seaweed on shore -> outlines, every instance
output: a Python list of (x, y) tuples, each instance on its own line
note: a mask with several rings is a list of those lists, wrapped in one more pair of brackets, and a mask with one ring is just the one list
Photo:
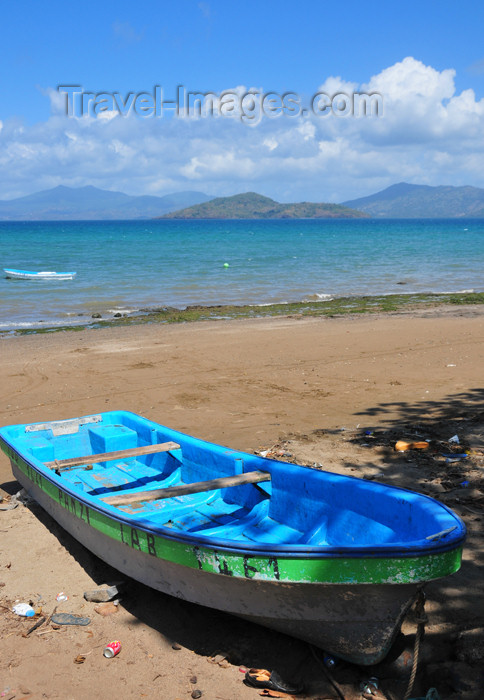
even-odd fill
[(294, 318), (313, 317), (340, 317), (351, 314), (386, 313), (408, 312), (448, 305), (475, 305), (484, 303), (484, 293), (463, 293), (427, 294), (402, 294), (375, 296), (363, 296), (341, 297), (329, 300), (271, 304), (266, 306), (252, 305), (219, 305), (213, 306), (191, 305), (182, 310), (171, 307), (163, 307), (155, 309), (146, 309), (136, 314), (109, 319), (95, 319), (80, 325), (72, 326), (68, 325), (3, 331), (0, 335), (26, 335), (64, 331), (77, 331), (89, 328), (96, 329), (100, 328), (162, 323), (170, 324), (203, 321), (242, 319), (270, 317), (290, 317)]

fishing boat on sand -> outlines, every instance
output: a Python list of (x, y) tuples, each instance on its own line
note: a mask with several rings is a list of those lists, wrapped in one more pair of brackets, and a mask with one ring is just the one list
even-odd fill
[(37, 271), (39, 272), (5, 268), (3, 269), (7, 278), (11, 279), (34, 280), (70, 280), (74, 279), (77, 273), (73, 272)]
[(391, 486), (293, 464), (284, 463), (205, 442), (129, 412), (115, 411), (66, 420), (8, 426), (0, 429), (0, 446), (10, 459), (14, 475), (30, 495), (67, 531), (104, 561), (142, 583), (176, 597), (228, 612), (305, 640), (353, 663), (374, 664), (385, 658), (407, 612), (426, 583), (459, 570), (466, 529), (460, 518), (444, 505), (427, 496)]

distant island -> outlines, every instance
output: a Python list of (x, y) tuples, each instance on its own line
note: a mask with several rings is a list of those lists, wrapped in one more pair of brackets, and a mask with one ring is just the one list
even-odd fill
[(289, 219), (312, 218), (359, 218), (365, 217), (369, 215), (339, 204), (303, 202), (299, 203), (280, 203), (268, 197), (252, 192), (225, 197), (219, 197), (206, 202), (175, 211), (156, 218), (183, 219)]
[(394, 218), (461, 218), (465, 217), (484, 218), (484, 189), (470, 186), (437, 186), (417, 185), (406, 183), (400, 183), (391, 186), (380, 192), (369, 196), (344, 202), (345, 206), (355, 208), (364, 212), (371, 217)]

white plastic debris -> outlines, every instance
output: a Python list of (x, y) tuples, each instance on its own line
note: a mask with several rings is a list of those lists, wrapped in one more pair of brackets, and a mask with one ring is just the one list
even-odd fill
[(11, 610), (18, 615), (28, 617), (33, 617), (35, 614), (35, 610), (28, 604), (24, 603), (20, 603), (15, 605)]
[(451, 443), (460, 444), (459, 438), (457, 434), (449, 438), (448, 442)]

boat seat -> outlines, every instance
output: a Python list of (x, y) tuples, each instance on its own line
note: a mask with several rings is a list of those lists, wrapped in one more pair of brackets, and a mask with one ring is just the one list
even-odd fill
[(42, 462), (48, 461), (54, 458), (54, 448), (51, 442), (42, 437), (30, 437), (26, 439), (21, 438), (17, 440), (20, 445), (25, 444), (25, 451), (30, 452), (34, 457)]
[(104, 453), (108, 452), (134, 448), (138, 446), (138, 436), (136, 431), (121, 425), (105, 425), (101, 424), (89, 428), (88, 432), (93, 453)]

